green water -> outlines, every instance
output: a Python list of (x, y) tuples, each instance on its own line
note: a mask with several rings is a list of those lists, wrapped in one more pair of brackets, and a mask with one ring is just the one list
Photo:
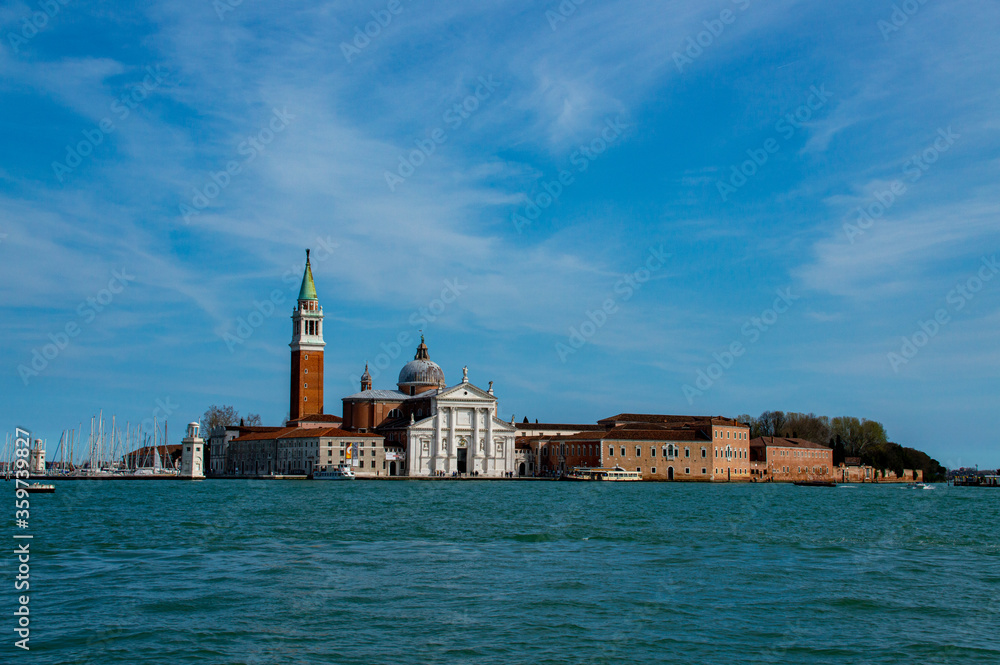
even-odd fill
[[(733, 663), (1000, 663), (1000, 490), (939, 486), (932, 491), (886, 486), (803, 488), (782, 485), (592, 484), (549, 482), (310, 482), (304, 481), (60, 482), (54, 495), (31, 495), (31, 652), (14, 649), (16, 558), (8, 553), (3, 562), (4, 663)], [(11, 503), (7, 533), (17, 532)]]

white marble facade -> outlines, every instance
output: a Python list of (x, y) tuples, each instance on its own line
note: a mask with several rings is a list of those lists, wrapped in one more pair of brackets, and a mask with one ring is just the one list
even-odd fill
[(442, 390), (432, 397), (432, 416), (412, 423), (407, 429), (407, 470), (409, 476), (450, 476), (454, 473), (477, 474), (482, 477), (501, 477), (515, 470), (514, 447), (516, 427), (497, 418), (497, 400), (491, 391), (485, 391), (473, 385), (465, 378), (461, 384)]

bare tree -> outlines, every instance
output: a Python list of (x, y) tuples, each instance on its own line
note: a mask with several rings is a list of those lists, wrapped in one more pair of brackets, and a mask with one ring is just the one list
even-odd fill
[(222, 406), (212, 405), (206, 411), (201, 420), (201, 431), (208, 435), (217, 427), (224, 426), (235, 425), (239, 419), (238, 413), (234, 407), (230, 406)]
[(260, 414), (250, 413), (245, 417), (245, 425), (250, 426), (262, 426), (262, 420)]
[(782, 436), (786, 422), (786, 417), (783, 411), (766, 411), (761, 414), (759, 420), (762, 436)]

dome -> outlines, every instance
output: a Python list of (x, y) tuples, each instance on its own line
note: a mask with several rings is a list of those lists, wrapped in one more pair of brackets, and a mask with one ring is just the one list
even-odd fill
[(428, 360), (414, 360), (407, 363), (402, 369), (399, 375), (398, 386), (419, 384), (430, 385), (435, 387), (444, 382), (444, 375), (443, 371), (435, 362)]
[[(405, 365), (400, 372), (397, 384), (400, 390), (412, 394), (429, 389), (443, 386), (445, 382), (443, 370), (434, 362), (430, 360), (427, 347), (422, 336), (414, 359)], [(412, 387), (416, 390), (406, 390)]]

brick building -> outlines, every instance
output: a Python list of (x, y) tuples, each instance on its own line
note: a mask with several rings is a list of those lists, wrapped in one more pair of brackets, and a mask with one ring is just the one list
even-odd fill
[(729, 482), (746, 482), (750, 480), (749, 427), (730, 418), (637, 414), (620, 414), (597, 422), (599, 427), (562, 425), (554, 426), (521, 424), (522, 431), (543, 432), (549, 430), (574, 432), (569, 434), (541, 434), (519, 437), (519, 444), (526, 449), (526, 460), (534, 463), (532, 476), (562, 476), (574, 467), (620, 467), (629, 471), (638, 470), (646, 480), (675, 480)]
[(295, 475), (309, 475), (315, 472), (335, 469), (341, 464), (353, 465), (357, 477), (374, 477), (396, 475), (386, 460), (383, 438), (378, 435), (346, 431), (336, 427), (288, 427), (268, 432), (249, 432), (230, 441), (227, 474), (236, 476)]
[(806, 439), (768, 436), (756, 438), (750, 441), (751, 471), (754, 480), (772, 482), (817, 481), (837, 481), (833, 467), (833, 449)]

